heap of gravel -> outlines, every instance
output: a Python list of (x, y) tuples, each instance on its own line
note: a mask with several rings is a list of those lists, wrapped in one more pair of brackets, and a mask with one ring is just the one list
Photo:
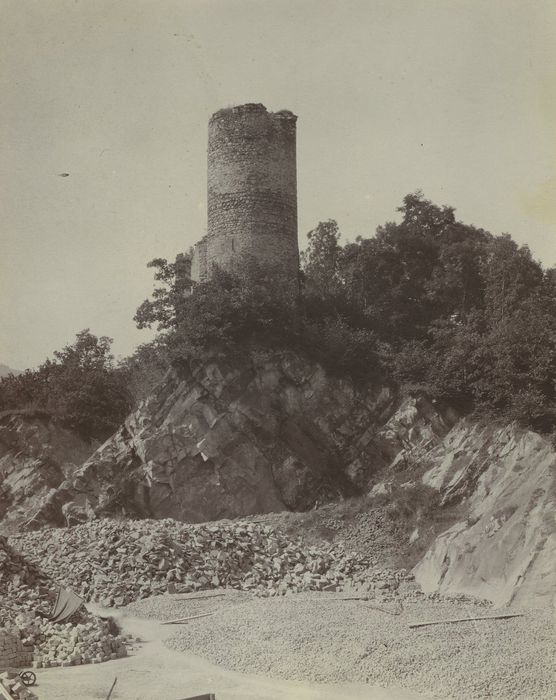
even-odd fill
[(369, 557), (373, 563), (388, 566), (396, 565), (400, 560), (400, 550), (408, 544), (408, 532), (403, 523), (388, 517), (383, 508), (373, 506), (369, 501), (363, 501), (365, 509), (360, 512), (349, 512), (349, 507), (356, 508), (359, 502), (356, 498), (346, 501), (325, 505), (315, 510), (306, 512), (290, 512), (274, 513), (255, 517), (260, 521), (284, 532), (291, 537), (301, 536), (306, 545), (322, 546), (326, 542), (342, 548), (347, 551), (354, 551)]
[(124, 608), (127, 613), (143, 618), (164, 621), (220, 610), (225, 607), (240, 605), (253, 600), (253, 594), (247, 592), (231, 589), (216, 589), (200, 593), (196, 593), (179, 595), (169, 594), (154, 596), (131, 603)]
[(207, 610), (217, 610), (215, 615), (196, 619), (178, 627), (166, 643), (175, 650), (192, 652), (228, 669), (286, 679), (331, 683), (360, 682), (384, 686), (401, 686), (436, 697), (469, 700), (476, 698), (547, 698), (555, 696), (554, 631), (547, 611), (527, 610), (523, 618), (440, 625), (410, 630), (410, 622), (496, 614), (478, 602), (400, 596), (381, 605), (376, 601), (338, 601), (338, 594), (304, 593), (278, 598), (226, 597), (199, 601), (173, 600), (168, 596), (139, 601), (129, 608), (136, 614), (162, 619), (199, 614)]

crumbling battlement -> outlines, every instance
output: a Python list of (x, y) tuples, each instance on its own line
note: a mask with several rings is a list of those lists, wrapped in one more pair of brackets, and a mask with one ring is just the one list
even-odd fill
[(297, 236), (296, 131), (296, 116), (287, 110), (271, 113), (261, 104), (248, 104), (220, 110), (213, 115), (209, 122), (208, 151), (208, 233), (194, 248), (192, 264), (192, 278), (199, 282), (207, 278), (214, 263), (227, 268), (250, 256), (279, 267), (293, 280), (297, 278), (299, 259)]

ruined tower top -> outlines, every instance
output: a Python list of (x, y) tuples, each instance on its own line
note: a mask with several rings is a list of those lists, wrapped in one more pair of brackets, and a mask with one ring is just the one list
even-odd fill
[(208, 170), (207, 235), (195, 246), (192, 264), (192, 278), (198, 280), (208, 279), (213, 263), (229, 269), (249, 256), (281, 268), (288, 278), (297, 279), (299, 260), (297, 232), (296, 135), (296, 116), (290, 111), (269, 112), (262, 104), (253, 103), (218, 110), (209, 120), (208, 151)]
[(208, 123), (218, 120), (228, 120), (230, 117), (251, 114), (267, 115), (276, 119), (281, 119), (295, 123), (298, 117), (289, 110), (281, 110), (275, 113), (269, 112), (263, 104), (259, 103), (245, 103), (247, 104), (227, 108), (223, 108), (215, 112), (211, 117)]

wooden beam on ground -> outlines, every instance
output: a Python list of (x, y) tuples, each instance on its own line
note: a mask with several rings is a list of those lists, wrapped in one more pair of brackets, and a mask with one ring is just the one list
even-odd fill
[(191, 620), (208, 616), (214, 615), (217, 611), (213, 611), (211, 612), (205, 613), (193, 616), (166, 621), (160, 623), (161, 625), (176, 624), (182, 623)]
[(5, 699), (6, 700), (13, 700), (13, 697), (6, 687), (4, 685), (0, 679), (0, 697)]
[(225, 596), (225, 593), (213, 593), (215, 594), (203, 595), (193, 595), (191, 596), (187, 595), (183, 595), (174, 597), (174, 600), (199, 600), (217, 597)]
[(110, 700), (112, 693), (117, 682), (117, 676), (116, 676), (110, 689), (107, 696), (106, 700)]
[(425, 621), (425, 622), (409, 624), (409, 628), (412, 629), (428, 626), (443, 624), (450, 624), (473, 621), (493, 620), (505, 619), (524, 616), (522, 613), (516, 613), (512, 614), (504, 614), (493, 616), (482, 616), (465, 618), (451, 619), (445, 620)]

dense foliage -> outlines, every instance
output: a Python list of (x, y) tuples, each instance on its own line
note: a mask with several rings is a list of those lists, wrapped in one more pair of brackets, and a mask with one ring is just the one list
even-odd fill
[(215, 266), (209, 281), (195, 285), (186, 292), (178, 274), (170, 278), (166, 273), (172, 266), (164, 260), (156, 260), (151, 264), (158, 269), (157, 278), (164, 281), (164, 286), (157, 288), (154, 300), (147, 300), (139, 307), (135, 319), (140, 328), (156, 325), (161, 334), (158, 340), (174, 366), (190, 359), (205, 357), (207, 353), (243, 354), (248, 345), (298, 349), (326, 365), (330, 371), (366, 378), (376, 373), (378, 362), (373, 334), (361, 324), (355, 323), (346, 306), (345, 314), (339, 312), (340, 301), (335, 306), (322, 303), (319, 293), (301, 289), (297, 283), (286, 277), (280, 267), (266, 265), (250, 257), (234, 271), (224, 270)]
[(556, 287), (554, 270), (544, 271), (525, 246), (520, 247), (507, 235), (497, 236), (457, 221), (452, 208), (436, 206), (417, 192), (404, 198), (401, 222), (382, 225), (374, 236), (342, 245), (337, 224), (333, 221), (322, 222), (309, 234), (308, 246), (303, 256), (300, 286), (285, 283), (279, 271), (251, 260), (234, 272), (216, 269), (210, 281), (192, 286), (183, 264), (179, 272), (164, 260), (152, 261), (162, 285), (139, 309), (136, 318), (139, 328), (156, 324), (161, 332), (159, 340), (173, 362), (202, 355), (209, 350), (242, 351), (249, 342), (274, 347), (297, 347), (327, 366), (329, 370), (367, 379), (395, 380), (410, 390), (420, 390), (465, 410), (481, 410), (528, 423), (537, 429), (549, 431), (556, 425)]
[(330, 372), (359, 379), (395, 382), (409, 390), (421, 391), (466, 411), (481, 411), (520, 421), (545, 432), (556, 429), (556, 269), (544, 271), (525, 246), (520, 247), (507, 235), (497, 236), (457, 221), (452, 208), (436, 206), (417, 193), (404, 197), (400, 221), (379, 227), (375, 236), (342, 245), (336, 221), (321, 222), (308, 236), (308, 247), (303, 254), (299, 282), (288, 280), (279, 267), (264, 265), (254, 259), (244, 260), (236, 270), (214, 269), (209, 282), (191, 283), (189, 257), (180, 254), (174, 264), (159, 258), (151, 262), (158, 285), (151, 299), (144, 301), (134, 317), (139, 328), (156, 326), (159, 337), (116, 366), (110, 351), (111, 340), (82, 331), (73, 345), (67, 346), (35, 370), (0, 380), (0, 409), (41, 408), (88, 439), (105, 439), (121, 422), (130, 408), (159, 382), (170, 365), (178, 366), (211, 353), (242, 354), (249, 345), (297, 349), (323, 364)]
[(55, 352), (53, 360), (48, 360), (35, 370), (29, 370), (16, 376), (11, 375), (0, 380), (0, 411), (18, 409), (41, 409), (65, 426), (75, 431), (85, 440), (104, 440), (116, 429), (125, 418), (131, 406), (131, 396), (127, 388), (127, 374), (115, 366), (113, 357), (110, 352), (111, 339), (104, 337), (96, 337), (87, 329), (77, 334), (75, 343)]
[(407, 196), (401, 209), (403, 217), (400, 224), (391, 223), (379, 228), (376, 237), (333, 248), (327, 231), (319, 238), (310, 241), (305, 268), (310, 277), (315, 277), (312, 267), (316, 266), (321, 279), (334, 279), (320, 296), (347, 297), (350, 308), (362, 312), (368, 325), (383, 344), (382, 359), (390, 375), (407, 387), (422, 390), (435, 397), (444, 399), (463, 410), (480, 409), (526, 422), (541, 430), (552, 430), (556, 422), (555, 381), (556, 373), (556, 288), (553, 271), (546, 272), (533, 260), (527, 246), (519, 247), (508, 235), (496, 236), (456, 221), (452, 208), (435, 206), (418, 193)]

